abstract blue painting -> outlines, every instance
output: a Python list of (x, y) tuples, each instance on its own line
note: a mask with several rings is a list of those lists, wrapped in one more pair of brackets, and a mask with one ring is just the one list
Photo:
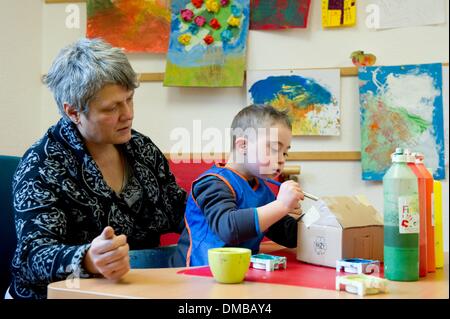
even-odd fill
[(247, 98), (248, 104), (269, 104), (280, 110), (287, 110), (292, 123), (292, 131), (293, 135), (303, 135), (336, 136), (340, 135), (340, 108), (339, 104), (340, 96), (340, 73), (339, 69), (318, 69), (316, 70), (249, 70), (247, 73)]
[(442, 73), (442, 64), (424, 64), (420, 65), (412, 65), (359, 68), (359, 79), (361, 126), (361, 148), (362, 176), (364, 180), (381, 180), (391, 164), (390, 154), (394, 152), (396, 147), (400, 147), (424, 154), (425, 158), (425, 165), (432, 170), (435, 179), (445, 179), (445, 150), (443, 122)]

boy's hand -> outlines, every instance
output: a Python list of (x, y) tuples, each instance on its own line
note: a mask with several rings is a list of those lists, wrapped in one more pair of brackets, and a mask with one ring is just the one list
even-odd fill
[(298, 216), (302, 215), (303, 211), (301, 206), (300, 203), (298, 203), (298, 207), (293, 210), (289, 211), (289, 214), (296, 215), (298, 218)]
[(290, 211), (298, 209), (299, 205), (299, 201), (304, 199), (303, 193), (298, 183), (291, 180), (289, 180), (281, 184), (278, 194), (277, 199), (279, 201)]
[(84, 265), (87, 271), (94, 274), (100, 274), (109, 279), (119, 279), (123, 276), (130, 270), (129, 255), (128, 256), (129, 248), (126, 236), (122, 235), (116, 236), (112, 227), (107, 226), (100, 235), (93, 240), (91, 246), (86, 255), (84, 261)]

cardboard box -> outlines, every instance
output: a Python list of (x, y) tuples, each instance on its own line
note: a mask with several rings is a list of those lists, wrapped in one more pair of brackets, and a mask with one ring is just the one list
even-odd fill
[(357, 258), (372, 259), (382, 261), (383, 257), (384, 244), (383, 223), (382, 217), (368, 202), (363, 196), (340, 196), (338, 197), (324, 197), (308, 210), (303, 218), (299, 221), (298, 228), (297, 259), (304, 262), (332, 267), (336, 267), (336, 261), (345, 258)]

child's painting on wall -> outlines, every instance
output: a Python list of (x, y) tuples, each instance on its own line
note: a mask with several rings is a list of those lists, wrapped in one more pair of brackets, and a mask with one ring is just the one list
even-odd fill
[(305, 135), (336, 136), (340, 135), (340, 69), (323, 69), (321, 70), (256, 70), (247, 72), (247, 100), (248, 104), (269, 104), (280, 110), (288, 110), (290, 118), (292, 122), (292, 131), (293, 135)]
[(311, 0), (250, 0), (251, 11), (250, 28), (252, 30), (267, 30), (293, 28), (307, 28), (309, 11)]
[(445, 179), (444, 150), (442, 82), (442, 64), (424, 64), (422, 65), (412, 65), (377, 67), (365, 67), (359, 69), (360, 104), (361, 110), (361, 136), (362, 176), (364, 180), (381, 180), (391, 164), (391, 155), (397, 147), (407, 148), (414, 152), (422, 153), (425, 157), (425, 165), (433, 170), (434, 179)]
[(170, 26), (170, 0), (87, 0), (87, 38), (93, 38), (100, 37), (114, 46), (122, 48), (127, 52), (163, 53), (167, 52), (169, 40)]
[(170, 40), (164, 82), (164, 86), (213, 87), (238, 87), (243, 85), (246, 62), (246, 47), (249, 24), (249, 0), (172, 0), (172, 16)]
[(322, 25), (324, 28), (337, 27), (343, 27), (354, 26), (356, 23), (357, 12), (356, 9), (356, 0), (322, 0)]

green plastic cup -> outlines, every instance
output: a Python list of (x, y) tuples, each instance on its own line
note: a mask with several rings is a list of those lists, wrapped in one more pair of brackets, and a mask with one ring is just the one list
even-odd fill
[(217, 282), (229, 284), (238, 283), (242, 282), (250, 266), (251, 250), (246, 248), (230, 247), (224, 247), (222, 248), (213, 248), (208, 250), (208, 263), (214, 278)]

